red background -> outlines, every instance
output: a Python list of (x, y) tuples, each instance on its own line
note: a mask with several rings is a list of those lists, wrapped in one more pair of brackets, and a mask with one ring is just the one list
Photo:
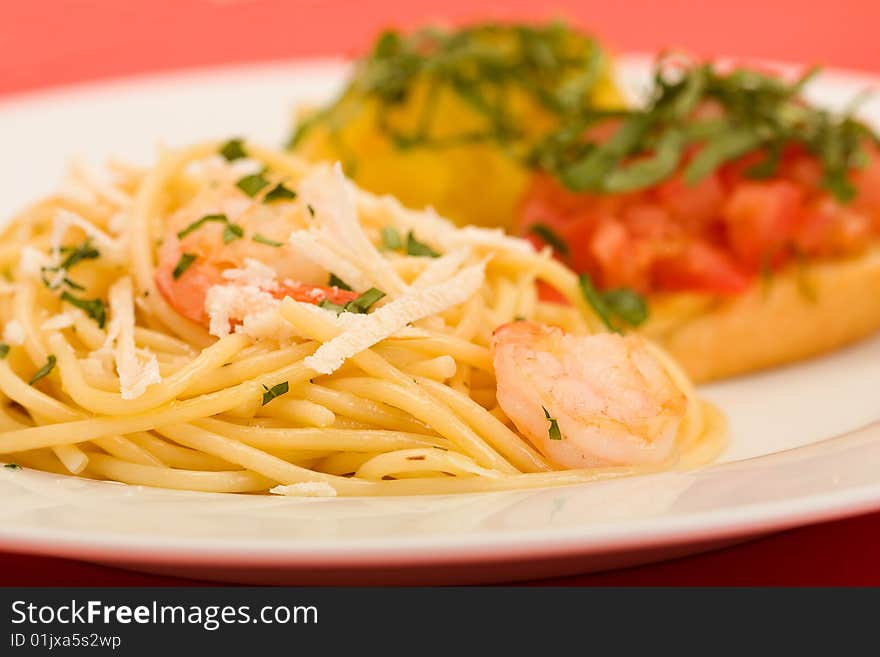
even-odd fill
[[(709, 0), (537, 2), (533, 0), (419, 2), (395, 0), (299, 0), (283, 2), (266, 0), (30, 0), (0, 0), (0, 95), (104, 77), (181, 68), (320, 55), (355, 55), (366, 47), (377, 30), (388, 25), (407, 27), (430, 21), (454, 23), (491, 18), (564, 18), (596, 32), (613, 50), (649, 52), (668, 47), (684, 48), (697, 54), (779, 59), (880, 72), (880, 0), (746, 0), (717, 2)], [(662, 564), (602, 574), (561, 579), (545, 583), (589, 585), (880, 585), (880, 561), (875, 557), (880, 540), (880, 514), (796, 530), (732, 548)], [(0, 585), (156, 585), (192, 582), (120, 571), (69, 561), (0, 553)]]

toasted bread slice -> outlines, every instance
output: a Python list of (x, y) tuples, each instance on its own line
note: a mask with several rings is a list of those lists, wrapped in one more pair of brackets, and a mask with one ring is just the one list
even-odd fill
[(706, 295), (684, 294), (665, 295), (651, 300), (652, 317), (641, 330), (667, 349), (696, 381), (707, 381), (762, 369), (818, 355), (863, 338), (880, 328), (880, 248), (875, 248), (856, 258), (793, 265), (756, 284), (746, 293), (733, 298), (719, 298)]

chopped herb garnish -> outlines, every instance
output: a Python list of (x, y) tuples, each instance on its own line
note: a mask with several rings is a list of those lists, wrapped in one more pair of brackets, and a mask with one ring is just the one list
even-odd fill
[(252, 237), (252, 241), (266, 245), (274, 247), (279, 247), (283, 246), (283, 243), (278, 241), (273, 240), (258, 233), (255, 233)]
[(644, 297), (626, 288), (619, 288), (603, 292), (602, 296), (607, 306), (613, 314), (621, 318), (628, 324), (632, 326), (637, 326), (643, 323), (648, 317), (648, 308)]
[(402, 242), (400, 234), (397, 229), (391, 226), (386, 226), (381, 229), (381, 236), (383, 248), (389, 250), (396, 250), (402, 247)]
[(63, 283), (72, 289), (79, 291), (85, 290), (85, 287), (76, 283), (76, 282), (66, 276), (63, 280)]
[(224, 214), (210, 214), (202, 217), (196, 221), (191, 223), (185, 228), (177, 233), (177, 238), (182, 239), (209, 222), (228, 223), (228, 217)]
[(579, 277), (579, 285), (583, 297), (596, 313), (607, 328), (613, 331), (618, 331), (611, 322), (610, 311), (605, 302), (600, 292), (594, 286), (591, 279), (588, 274), (582, 273)]
[(355, 299), (349, 302), (345, 306), (346, 312), (362, 313), (367, 313), (374, 304), (386, 296), (384, 292), (375, 288), (370, 288)]
[(325, 298), (318, 305), (319, 307), (333, 311), (338, 315), (343, 312), (359, 314), (366, 314), (372, 306), (386, 295), (382, 291), (375, 288), (370, 288), (356, 298), (343, 305), (336, 304)]
[(224, 227), (223, 236), (224, 245), (243, 237), (244, 231), (240, 225), (230, 222)]
[(262, 173), (258, 173), (242, 177), (236, 184), (237, 187), (248, 196), (253, 197), (257, 195), (260, 191), (271, 183), (264, 177)]
[(223, 223), (224, 227), (222, 236), (223, 242), (227, 244), (243, 236), (243, 230), (240, 225), (230, 222), (228, 218), (225, 214), (209, 214), (190, 224), (185, 228), (177, 233), (177, 238), (182, 239), (207, 223), (211, 222), (216, 223)]
[(311, 204), (307, 204), (307, 209), (311, 217), (315, 217), (315, 211), (312, 205)]
[[(358, 73), (336, 102), (300, 122), (287, 145), (294, 149), (310, 131), (321, 125), (331, 131), (342, 160), (352, 160), (351, 149), (337, 134), (335, 127), (363, 106), (376, 106), (376, 122), (391, 144), (399, 149), (442, 148), (475, 143), (496, 143), (508, 150), (526, 150), (533, 140), (534, 127), (527, 123), (533, 113), (524, 113), (515, 99), (519, 98), (542, 113), (545, 121), (559, 120), (590, 105), (591, 93), (601, 79), (607, 63), (595, 40), (557, 21), (543, 25), (484, 23), (449, 30), (431, 26), (406, 34), (391, 30), (382, 33), (369, 55), (358, 63)], [(447, 118), (437, 110), (439, 98), (451, 98), (468, 107), (474, 115), (458, 129), (450, 131)], [(407, 119), (412, 112), (415, 120), (398, 120), (402, 113)], [(345, 169), (354, 168), (356, 161), (349, 161)]]
[(10, 346), (8, 344), (4, 343), (0, 343), (0, 359), (5, 359), (8, 354), (10, 350)]
[(550, 415), (549, 411), (544, 407), (542, 406), (546, 418), (550, 423), (548, 431), (549, 438), (552, 440), (562, 440), (562, 436), (556, 419)]
[(289, 384), (286, 380), (285, 382), (279, 383), (271, 387), (272, 388), (263, 385), (264, 391), (262, 398), (262, 405), (264, 406), (274, 399), (288, 392), (289, 390)]
[(619, 328), (612, 323), (612, 316), (618, 317), (631, 326), (638, 326), (648, 318), (648, 307), (643, 297), (635, 292), (626, 288), (622, 288), (601, 292), (595, 288), (588, 274), (584, 273), (579, 276), (579, 284), (582, 295), (608, 329), (615, 332), (619, 332)]
[(338, 288), (344, 290), (351, 291), (352, 289), (347, 283), (333, 273), (331, 271), (329, 278), (329, 286)]
[(294, 191), (287, 188), (283, 183), (279, 183), (266, 194), (263, 200), (264, 203), (269, 203), (282, 200), (292, 200), (297, 197), (297, 193)]
[(88, 238), (84, 243), (75, 247), (60, 247), (60, 254), (66, 254), (65, 259), (60, 264), (58, 268), (68, 270), (75, 265), (84, 260), (91, 259), (96, 259), (100, 256), (100, 252), (91, 245), (91, 242)]
[[(65, 285), (71, 289), (81, 291), (85, 289), (84, 287), (78, 284), (69, 277), (64, 277), (59, 280), (57, 275), (61, 268), (59, 267), (44, 267), (46, 266), (40, 268), (40, 277), (42, 282), (49, 290), (57, 290), (61, 285)], [(48, 272), (54, 274), (51, 280), (47, 275)]]
[[(60, 286), (63, 281), (57, 282), (51, 280), (46, 276), (47, 272), (57, 273), (60, 268), (56, 267), (41, 267), (40, 272), (40, 276), (41, 280), (45, 287), (51, 290), (55, 290)], [(53, 277), (53, 278), (57, 280), (57, 277)]]
[(243, 140), (236, 138), (228, 141), (222, 146), (219, 152), (228, 162), (247, 157), (247, 154), (243, 147)]
[(196, 254), (190, 253), (183, 253), (180, 258), (172, 273), (174, 280), (179, 279), (183, 274), (193, 263), (197, 258)]
[(18, 464), (14, 463), (7, 463), (9, 464), (4, 464), (4, 468), (14, 470), (18, 470), (23, 469), (21, 468), (23, 467)]
[(550, 246), (558, 253), (563, 256), (568, 256), (570, 252), (568, 246), (565, 241), (554, 232), (554, 231), (544, 224), (537, 223), (529, 226), (529, 232), (537, 236), (545, 243)]
[[(684, 181), (694, 185), (720, 167), (749, 153), (762, 153), (762, 159), (744, 172), (748, 177), (765, 178), (776, 175), (783, 147), (797, 144), (816, 158), (823, 171), (822, 185), (840, 202), (846, 202), (856, 194), (848, 173), (866, 164), (865, 142), (878, 142), (878, 136), (866, 125), (852, 116), (852, 108), (840, 115), (808, 105), (800, 94), (817, 69), (812, 69), (792, 83), (775, 76), (744, 68), (722, 71), (710, 63), (685, 63), (661, 59), (656, 68), (649, 103), (645, 108), (619, 112), (580, 111), (535, 146), (527, 161), (552, 174), (571, 190), (599, 193), (618, 193), (644, 189), (660, 183), (681, 170)], [(610, 121), (617, 122), (609, 139), (595, 140), (589, 136), (602, 130), (585, 130)], [(715, 109), (710, 118), (700, 117), (699, 110), (707, 105)]]
[(56, 359), (55, 355), (49, 355), (47, 361), (33, 376), (29, 381), (29, 385), (33, 385), (46, 376), (53, 370), (56, 364)]
[[(594, 102), (594, 93), (607, 72), (607, 58), (593, 39), (558, 22), (534, 26), (487, 23), (451, 30), (429, 27), (406, 34), (387, 30), (376, 42), (371, 52), (358, 63), (357, 74), (337, 100), (299, 123), (287, 146), (295, 149), (315, 128), (324, 128), (347, 169), (357, 165), (339, 127), (365, 107), (375, 107), (375, 121), (389, 143), (398, 149), (447, 148), (476, 143), (492, 143), (517, 161), (548, 172), (574, 191), (617, 193), (650, 187), (683, 170), (685, 180), (694, 183), (724, 164), (749, 153), (764, 153), (761, 162), (747, 170), (746, 176), (771, 177), (778, 170), (780, 147), (796, 144), (815, 156), (822, 169), (822, 184), (839, 202), (850, 200), (856, 192), (849, 173), (866, 162), (865, 142), (879, 140), (869, 126), (853, 117), (853, 104), (837, 114), (803, 102), (802, 91), (817, 69), (792, 82), (756, 70), (685, 61), (678, 54), (658, 60), (646, 107), (634, 109), (603, 109)], [(460, 130), (438, 111), (437, 97), (452, 98), (472, 111)], [(532, 124), (536, 111), (521, 111), (522, 103), (542, 113), (543, 130)], [(713, 107), (709, 117), (697, 110)]]
[(412, 231), (409, 231), (407, 236), (406, 249), (406, 253), (411, 256), (426, 257), (440, 257), (441, 254), (435, 251), (429, 246), (418, 241), (415, 237)]
[(328, 299), (324, 297), (317, 305), (321, 308), (335, 312), (338, 315), (347, 310), (344, 305), (337, 304), (332, 302)]
[(106, 309), (102, 299), (78, 299), (65, 290), (61, 296), (62, 300), (83, 310), (88, 316), (96, 321), (100, 328), (104, 328), (106, 320)]

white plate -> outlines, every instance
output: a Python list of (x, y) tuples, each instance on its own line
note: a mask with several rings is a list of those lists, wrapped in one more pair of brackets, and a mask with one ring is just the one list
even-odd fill
[[(704, 395), (717, 402), (732, 420), (732, 443), (719, 464), (696, 472), (660, 474), (564, 488), (472, 495), (393, 499), (307, 499), (188, 493), (94, 482), (24, 470), (0, 469), (0, 549), (57, 555), (145, 570), (239, 582), (322, 583), (478, 582), (543, 577), (633, 564), (698, 550), (797, 525), (880, 509), (880, 426), (867, 426), (880, 417), (880, 339), (873, 339), (812, 362), (705, 387)], [(69, 88), (0, 100), (0, 218), (55, 188), (69, 156), (79, 154), (96, 163), (111, 155), (149, 163), (157, 141), (177, 146), (201, 139), (245, 135), (278, 145), (285, 139), (293, 104), (324, 99), (337, 88), (346, 69), (341, 62), (324, 61), (188, 73)], [(835, 72), (824, 76), (812, 87), (815, 100), (838, 107), (877, 79)], [(643, 58), (622, 61), (622, 78), (631, 89), (643, 83), (648, 69)], [(865, 104), (863, 115), (880, 125), (880, 99)]]

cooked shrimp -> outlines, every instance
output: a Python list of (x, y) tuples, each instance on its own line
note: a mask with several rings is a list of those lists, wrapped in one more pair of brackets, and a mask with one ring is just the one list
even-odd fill
[[(250, 259), (271, 268), (279, 282), (266, 290), (279, 299), (288, 296), (300, 301), (319, 303), (325, 299), (340, 305), (355, 298), (356, 293), (318, 283), (327, 280), (327, 273), (297, 254), (287, 243), (292, 231), (305, 227), (306, 221), (301, 204), (287, 201), (265, 204), (248, 197), (230, 183), (205, 191), (170, 217), (159, 251), (155, 280), (158, 289), (169, 304), (180, 314), (206, 327), (210, 322), (204, 303), (211, 286), (234, 284), (222, 274), (226, 270), (243, 268)], [(191, 227), (206, 217), (214, 217), (198, 224), (196, 228)], [(181, 262), (187, 263), (185, 269), (180, 271)]]
[[(501, 408), (525, 437), (550, 460), (563, 467), (570, 468), (658, 463), (672, 455), (676, 435), (686, 412), (686, 397), (674, 384), (666, 370), (640, 337), (603, 334), (584, 336), (569, 335), (560, 329), (529, 321), (518, 321), (501, 326), (494, 332), (491, 344), (497, 381), (497, 399)], [(551, 433), (552, 419), (559, 429)]]

